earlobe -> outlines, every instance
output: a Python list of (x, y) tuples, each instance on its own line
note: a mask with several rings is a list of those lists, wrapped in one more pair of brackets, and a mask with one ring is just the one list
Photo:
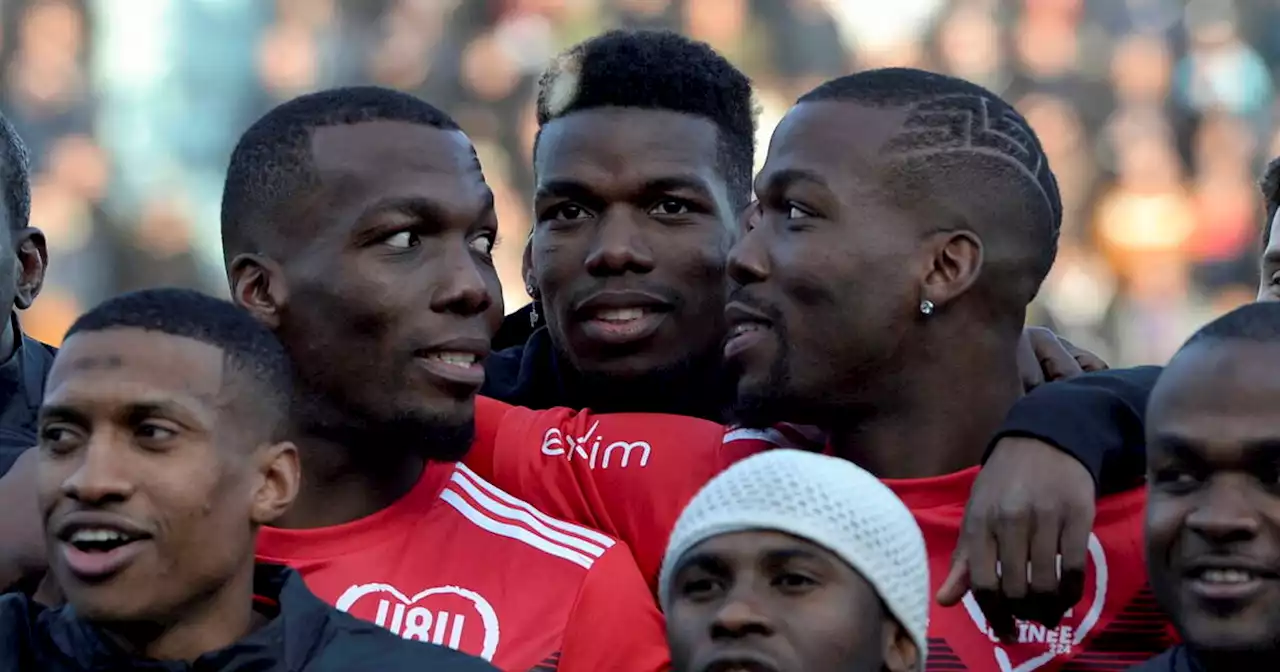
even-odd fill
[(921, 672), (919, 649), (907, 632), (894, 620), (888, 619), (882, 629), (884, 636), (882, 656), (884, 664), (884, 669), (890, 672)]
[(17, 258), (19, 272), (15, 289), (15, 306), (19, 309), (25, 309), (31, 306), (42, 288), (48, 262), (47, 248), (44, 236), (40, 230), (29, 227), (19, 232), (15, 232), (15, 251)]
[(965, 229), (935, 233), (928, 247), (932, 252), (920, 297), (922, 305), (926, 302), (939, 309), (966, 292), (975, 284), (981, 272), (984, 256), (983, 244), (976, 234)]
[(253, 522), (258, 525), (267, 525), (276, 520), (287, 511), (297, 496), (301, 481), (300, 462), (296, 446), (290, 442), (282, 442), (260, 449), (261, 459), (258, 466), (261, 477), (258, 489), (254, 497)]
[(256, 254), (242, 254), (235, 257), (228, 266), (228, 275), (231, 286), (231, 295), (233, 302), (253, 314), (256, 319), (273, 329), (278, 328), (280, 311), (286, 305), (288, 298), (288, 288), (281, 268), (273, 259)]
[(527, 241), (522, 254), (522, 277), (524, 280), (527, 291), (534, 300), (538, 299), (537, 293), (538, 289), (535, 279), (535, 273), (532, 252), (533, 239), (532, 232)]

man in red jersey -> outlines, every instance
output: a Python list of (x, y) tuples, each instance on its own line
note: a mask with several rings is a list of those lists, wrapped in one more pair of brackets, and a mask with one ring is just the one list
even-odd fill
[(474, 395), (484, 377), (480, 364), (503, 310), (490, 252), (497, 232), (492, 198), (469, 140), (447, 116), (415, 97), (369, 87), (326, 91), (297, 98), (268, 113), (243, 135), (231, 159), (223, 202), (223, 241), (233, 299), (276, 332), (295, 361), (298, 372), (293, 438), (302, 451), (305, 476), (296, 507), (260, 537), (259, 558), (295, 566), (317, 594), (349, 613), (377, 623), (404, 637), (445, 644), (481, 656), (508, 670), (655, 670), (666, 665), (660, 617), (627, 548), (598, 532), (553, 519), (492, 486), (458, 463), (471, 442)]
[[(738, 373), (738, 415), (748, 425), (765, 426), (784, 418), (828, 429), (831, 451), (882, 477), (914, 512), (926, 536), (935, 587), (946, 577), (969, 493), (988, 441), (1022, 391), (1014, 356), (1026, 309), (1053, 261), (1062, 212), (1057, 187), (1038, 140), (1019, 114), (995, 95), (969, 82), (916, 70), (887, 68), (830, 81), (804, 96), (777, 128), (756, 187), (760, 210), (731, 256), (730, 337), (725, 346), (726, 363)], [(1164, 618), (1152, 607), (1140, 541), (1145, 491), (1135, 490), (1099, 500), (1093, 530), (1077, 523), (1024, 529), (1029, 544), (1001, 544), (998, 557), (971, 557), (972, 566), (1040, 587), (1057, 576), (1027, 575), (1028, 562), (1052, 567), (1059, 548), (1081, 550), (1060, 557), (1063, 579), (1082, 583), (1084, 595), (1053, 628), (1021, 621), (999, 642), (979, 607), (987, 595), (965, 596), (962, 608), (932, 611), (929, 668), (980, 670), (1119, 669), (1160, 649)]]

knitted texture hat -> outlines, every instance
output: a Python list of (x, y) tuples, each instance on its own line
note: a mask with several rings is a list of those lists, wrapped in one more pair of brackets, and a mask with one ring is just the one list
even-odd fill
[(801, 451), (778, 448), (738, 462), (708, 482), (683, 510), (672, 532), (660, 573), (660, 598), (664, 612), (671, 606), (673, 573), (677, 562), (693, 547), (710, 538), (734, 532), (768, 530), (786, 533), (826, 548), (848, 564), (873, 587), (889, 611), (916, 642), (923, 667), (930, 602), (930, 584), (926, 548), (920, 528), (904, 503), (877, 478), (847, 460)]

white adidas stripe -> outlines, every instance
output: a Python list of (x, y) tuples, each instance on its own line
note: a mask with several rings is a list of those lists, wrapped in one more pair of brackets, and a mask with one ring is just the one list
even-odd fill
[(463, 464), (458, 462), (454, 475), (461, 475), (495, 499), (502, 502), (511, 507), (525, 511), (546, 526), (595, 543), (607, 549), (614, 545), (615, 540), (599, 531), (586, 527), (551, 517), (529, 504), (517, 498), (489, 483)]
[(552, 529), (524, 510), (516, 509), (498, 502), (480, 490), (464, 476), (455, 471), (450, 480), (459, 487), (478, 505), (488, 513), (506, 519), (514, 519), (530, 527), (532, 531), (551, 541), (570, 547), (598, 558), (608, 549), (600, 545)]
[(767, 429), (763, 430), (743, 428), (737, 428), (725, 433), (723, 437), (723, 444), (741, 440), (758, 440), (767, 442), (780, 447), (794, 446), (794, 442), (776, 429)]
[(593, 558), (551, 541), (523, 527), (496, 520), (478, 510), (459, 494), (446, 488), (440, 495), (440, 499), (450, 505), (470, 521), (482, 529), (501, 536), (521, 541), (548, 554), (565, 559), (586, 569), (590, 569), (594, 562)]

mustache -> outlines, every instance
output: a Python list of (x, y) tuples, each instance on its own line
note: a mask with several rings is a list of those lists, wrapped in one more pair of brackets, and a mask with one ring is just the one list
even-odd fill
[(738, 303), (761, 314), (775, 325), (780, 325), (784, 322), (782, 312), (772, 304), (751, 294), (747, 286), (733, 286), (729, 290), (725, 304)]
[(648, 282), (636, 282), (631, 281), (624, 283), (604, 282), (585, 286), (575, 289), (569, 294), (567, 305), (574, 307), (579, 306), (588, 299), (601, 292), (608, 291), (616, 291), (641, 292), (658, 297), (674, 309), (682, 308), (685, 302), (677, 291)]

